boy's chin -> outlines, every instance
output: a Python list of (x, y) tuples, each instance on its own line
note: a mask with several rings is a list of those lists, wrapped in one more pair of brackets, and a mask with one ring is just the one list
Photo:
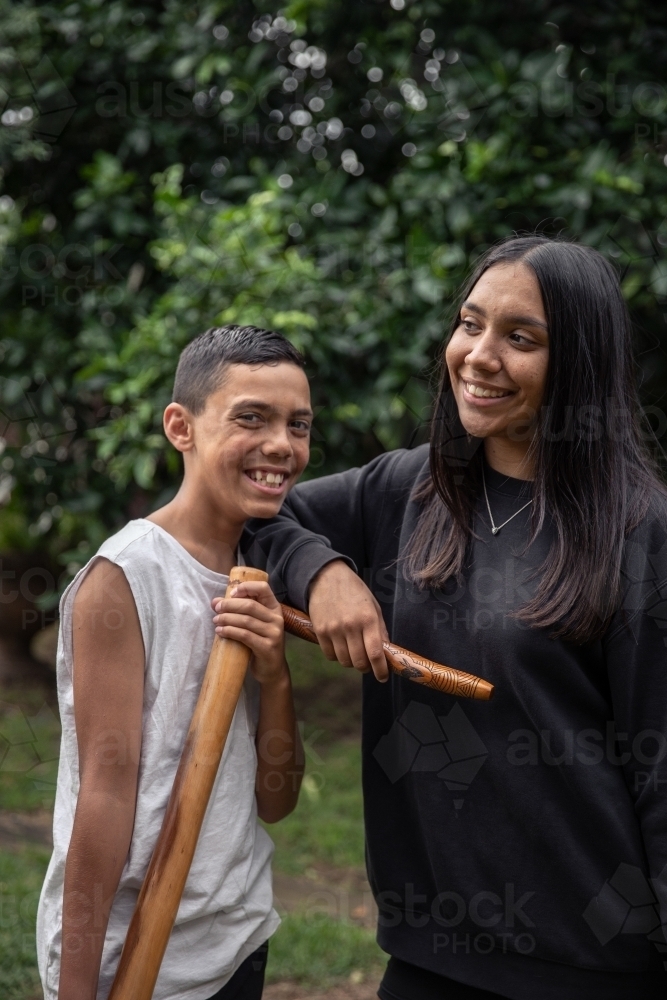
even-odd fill
[(270, 519), (278, 514), (284, 502), (285, 495), (278, 497), (269, 497), (263, 498), (259, 497), (251, 500), (247, 500), (243, 504), (245, 519), (255, 518)]

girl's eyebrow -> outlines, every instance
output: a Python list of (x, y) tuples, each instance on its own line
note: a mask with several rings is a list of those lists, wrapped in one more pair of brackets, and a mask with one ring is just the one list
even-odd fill
[[(526, 315), (518, 315), (505, 317), (505, 321), (519, 325), (523, 325), (536, 326), (548, 331), (548, 325), (537, 318)], [(470, 311), (475, 312), (484, 317), (487, 317), (487, 311), (482, 307), (470, 301), (466, 301), (461, 305), (461, 310), (466, 309)]]

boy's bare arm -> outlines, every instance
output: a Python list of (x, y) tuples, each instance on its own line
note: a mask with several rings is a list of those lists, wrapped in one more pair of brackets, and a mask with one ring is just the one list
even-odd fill
[(133, 595), (122, 569), (102, 559), (92, 567), (76, 595), (73, 614), (74, 706), (79, 758), (80, 788), (65, 872), (61, 964), (58, 1000), (95, 1000), (102, 950), (111, 906), (130, 845), (134, 821), (141, 740), (145, 653)]
[(238, 585), (233, 597), (214, 599), (216, 632), (221, 636), (243, 642), (253, 651), (250, 669), (260, 684), (260, 708), (256, 741), (258, 759), (256, 794), (259, 818), (269, 823), (278, 822), (296, 807), (304, 768), (304, 755), (295, 717), (289, 669), (284, 655), (284, 624), (280, 606), (267, 583), (246, 582)]
[(260, 709), (256, 741), (258, 761), (256, 784), (256, 795), (259, 818), (268, 823), (276, 822), (288, 815), (296, 806), (304, 770), (304, 754), (295, 716), (289, 670), (286, 663), (284, 674), (274, 682), (261, 684)]

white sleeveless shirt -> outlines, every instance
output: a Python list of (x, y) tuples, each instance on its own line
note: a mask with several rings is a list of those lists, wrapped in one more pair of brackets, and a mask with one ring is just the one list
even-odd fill
[[(38, 959), (45, 1000), (57, 999), (60, 964), (64, 873), (79, 788), (79, 770), (73, 699), (72, 612), (77, 590), (93, 563), (102, 556), (123, 569), (137, 606), (146, 657), (142, 739), (135, 820), (129, 852), (111, 910), (103, 953), (97, 1000), (107, 999), (131, 916), (158, 835), (215, 634), (210, 600), (224, 594), (229, 579), (202, 566), (171, 535), (148, 519), (132, 521), (104, 543), (95, 557), (80, 571), (62, 596), (57, 671), (62, 736), (54, 819), (54, 849), (41, 894), (37, 920)], [(248, 674), (234, 717), (186, 885), (152, 1000), (207, 1000), (229, 980), (239, 965), (273, 933), (281, 921), (272, 906), (271, 863), (273, 843), (257, 821), (255, 782), (257, 763), (255, 741), (259, 704), (259, 684)], [(91, 931), (100, 900), (90, 900)], [(114, 618), (112, 595), (104, 603), (105, 613)], [(71, 947), (83, 946), (83, 938), (71, 942)]]

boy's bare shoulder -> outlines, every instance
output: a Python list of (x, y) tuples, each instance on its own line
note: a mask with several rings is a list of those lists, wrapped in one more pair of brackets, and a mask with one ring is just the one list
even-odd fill
[(74, 605), (77, 610), (98, 606), (108, 606), (110, 601), (113, 605), (127, 604), (135, 605), (134, 599), (125, 573), (121, 567), (103, 556), (99, 556), (87, 572), (76, 593), (74, 601)]

